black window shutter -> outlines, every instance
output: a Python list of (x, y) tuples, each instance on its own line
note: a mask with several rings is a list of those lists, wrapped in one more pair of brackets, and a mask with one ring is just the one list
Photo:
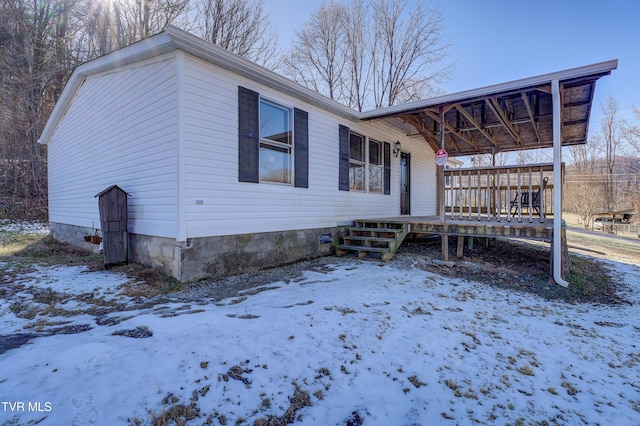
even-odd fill
[(294, 111), (294, 187), (308, 188), (308, 146), (309, 142), (308, 129), (308, 112), (295, 108)]
[(239, 182), (259, 183), (259, 94), (251, 90), (238, 86), (239, 124)]
[(350, 130), (347, 126), (340, 125), (339, 128), (339, 190), (345, 191), (349, 191), (349, 140)]
[(385, 141), (383, 151), (384, 149), (384, 195), (390, 195), (391, 191), (391, 152), (390, 143), (386, 142)]

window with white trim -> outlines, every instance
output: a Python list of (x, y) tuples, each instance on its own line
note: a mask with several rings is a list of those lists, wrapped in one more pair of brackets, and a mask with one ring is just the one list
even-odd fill
[(353, 132), (349, 132), (349, 190), (376, 193), (383, 193), (384, 187), (384, 162), (383, 143)]
[(292, 153), (293, 137), (292, 110), (288, 108), (271, 101), (261, 98), (260, 101), (260, 119), (259, 178), (261, 182), (270, 182), (290, 184), (292, 181)]
[(365, 170), (366, 166), (365, 157), (365, 137), (355, 133), (350, 133), (349, 148), (349, 189), (357, 191), (365, 191)]
[(368, 168), (368, 188), (369, 192), (379, 193), (383, 193), (383, 162), (382, 143), (371, 139), (369, 139), (368, 148), (369, 146), (369, 151), (368, 155), (369, 161), (367, 166)]
[(369, 139), (364, 136), (350, 131), (349, 127), (341, 124), (338, 127), (338, 189), (343, 192), (352, 190), (364, 192), (379, 193), (386, 195), (391, 195), (391, 146), (389, 142), (379, 142), (375, 140)]

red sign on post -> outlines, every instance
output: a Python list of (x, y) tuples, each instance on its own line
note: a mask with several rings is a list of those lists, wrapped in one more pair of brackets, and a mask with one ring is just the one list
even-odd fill
[(446, 150), (442, 149), (441, 149), (437, 151), (435, 155), (435, 159), (436, 165), (441, 167), (445, 165), (447, 162), (448, 158), (448, 154)]

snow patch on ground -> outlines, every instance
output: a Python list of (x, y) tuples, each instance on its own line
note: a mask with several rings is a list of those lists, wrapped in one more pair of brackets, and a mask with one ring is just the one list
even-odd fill
[(46, 235), (50, 232), (48, 223), (44, 222), (24, 221), (11, 221), (4, 219), (0, 220), (0, 232), (19, 232), (27, 234)]
[(56, 292), (72, 295), (80, 295), (90, 293), (96, 298), (100, 297), (111, 300), (119, 296), (118, 289), (125, 283), (129, 281), (126, 275), (102, 271), (91, 271), (87, 268), (83, 266), (35, 266), (36, 271), (21, 276), (16, 282), (28, 284), (29, 286), (42, 289), (50, 289)]
[[(640, 315), (638, 311), (640, 266), (611, 262), (627, 285), (625, 297), (634, 305), (590, 305), (548, 301), (529, 294), (507, 291), (476, 283), (442, 277), (422, 270), (355, 261), (340, 261), (319, 270), (309, 270), (296, 280), (276, 282), (217, 303), (205, 300), (186, 303), (164, 301), (128, 310), (78, 315), (75, 324), (91, 325), (86, 331), (33, 338), (28, 344), (0, 353), (0, 394), (5, 401), (49, 403), (50, 411), (0, 411), (0, 423), (83, 424), (123, 424), (134, 418), (150, 424), (151, 414), (182, 405), (200, 409), (194, 424), (244, 421), (252, 425), (256, 420), (282, 416), (292, 405), (293, 395), (306, 395), (311, 406), (299, 405), (296, 425), (346, 424), (349, 419), (360, 419), (365, 424), (484, 424), (524, 422), (558, 424), (638, 424), (640, 413)], [(87, 289), (114, 297), (123, 278), (117, 274), (88, 272), (74, 267), (53, 267), (19, 277), (18, 285), (38, 290), (49, 287), (76, 297)], [(16, 317), (6, 307), (12, 300), (2, 301), (2, 323)]]

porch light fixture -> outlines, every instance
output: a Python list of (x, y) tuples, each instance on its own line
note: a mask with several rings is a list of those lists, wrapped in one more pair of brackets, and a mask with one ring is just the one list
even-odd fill
[(395, 143), (395, 149), (394, 147), (393, 153), (396, 158), (399, 156), (401, 149), (401, 144), (399, 140)]

